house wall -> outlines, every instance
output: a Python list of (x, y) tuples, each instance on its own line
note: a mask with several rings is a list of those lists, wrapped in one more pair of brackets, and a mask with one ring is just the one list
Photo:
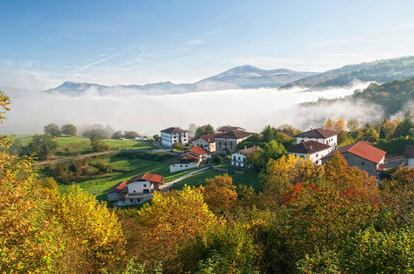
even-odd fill
[(307, 141), (312, 140), (321, 143), (329, 145), (335, 147), (337, 146), (337, 135), (334, 135), (334, 136), (327, 138), (310, 138), (296, 137), (296, 143), (298, 144)]
[(237, 167), (245, 167), (246, 165), (246, 156), (238, 152), (231, 154), (231, 165)]
[(148, 194), (150, 195), (143, 195), (139, 197), (137, 197), (125, 198), (125, 200), (117, 202), (116, 205), (119, 206), (137, 205), (142, 204), (147, 201), (151, 200), (152, 196), (152, 194)]
[(135, 181), (137, 182), (128, 183), (127, 188), (128, 186), (128, 193), (141, 193), (139, 194), (146, 193), (150, 193), (151, 191), (151, 182), (147, 181)]
[[(346, 159), (349, 165), (360, 168), (362, 170), (363, 170), (367, 171), (369, 175), (373, 176), (377, 176), (378, 174), (377, 169), (378, 165), (365, 159), (359, 157), (353, 154), (349, 153), (343, 153), (344, 158)], [(383, 164), (384, 160), (384, 158), (382, 161)]]
[(107, 200), (110, 202), (115, 202), (120, 200), (120, 197), (119, 192), (118, 192), (112, 191), (114, 192), (109, 192), (107, 195)]
[(410, 167), (414, 167), (414, 158), (408, 158), (407, 161), (407, 166)]
[(193, 146), (199, 146), (206, 150), (206, 151), (211, 152), (216, 152), (216, 146), (215, 142), (211, 143), (210, 143), (205, 140), (201, 138), (198, 138), (192, 142)]
[(322, 164), (322, 160), (320, 160), (331, 152), (333, 148), (329, 148), (312, 154), (292, 153), (290, 152), (287, 154), (292, 154), (297, 156), (298, 157), (310, 160), (315, 164), (317, 165), (321, 165)]
[(237, 144), (241, 142), (247, 138), (239, 139), (232, 139), (216, 138), (216, 152), (222, 154), (232, 153), (236, 152), (237, 148)]
[(165, 132), (161, 132), (160, 135), (161, 140), (161, 144), (165, 147), (172, 147), (174, 144), (175, 143), (187, 144), (189, 141), (188, 132), (182, 133), (170, 134)]
[(196, 168), (198, 167), (199, 163), (195, 162), (191, 163), (179, 163), (170, 165), (170, 173), (178, 172), (181, 171)]

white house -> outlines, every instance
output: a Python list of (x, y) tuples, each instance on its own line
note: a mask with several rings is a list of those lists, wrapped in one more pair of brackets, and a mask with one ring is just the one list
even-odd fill
[(161, 142), (162, 146), (170, 148), (176, 143), (179, 143), (183, 145), (188, 143), (189, 141), (188, 131), (182, 129), (178, 127), (171, 127), (161, 131), (160, 134)]
[(314, 141), (331, 146), (332, 147), (336, 147), (337, 145), (337, 132), (330, 130), (318, 128), (316, 129), (312, 129), (308, 131), (299, 134), (295, 136), (296, 141), (296, 145), (310, 140)]
[(211, 155), (201, 147), (197, 146), (193, 146), (189, 151), (180, 156), (177, 162), (170, 165), (170, 173), (196, 168), (204, 161), (208, 159)]
[(192, 145), (201, 147), (205, 150), (211, 153), (216, 152), (216, 144), (215, 137), (219, 135), (220, 134), (210, 134), (206, 135), (201, 135), (192, 141)]
[(118, 206), (136, 205), (144, 203), (152, 198), (152, 192), (160, 190), (160, 186), (164, 180), (163, 176), (156, 174), (148, 173), (144, 173), (143, 175), (134, 177), (126, 181), (122, 182), (118, 185), (107, 195), (108, 201), (113, 202)]
[(241, 168), (248, 167), (247, 160), (248, 156), (255, 152), (255, 151), (259, 149), (259, 147), (258, 147), (254, 146), (256, 147), (247, 148), (243, 149), (231, 154), (231, 165), (235, 167), (239, 167)]
[(335, 149), (335, 147), (322, 143), (313, 140), (309, 140), (307, 141), (301, 142), (288, 148), (288, 154), (292, 154), (297, 156), (298, 157), (311, 160), (314, 163), (318, 165), (322, 164), (322, 158), (329, 154), (329, 153)]

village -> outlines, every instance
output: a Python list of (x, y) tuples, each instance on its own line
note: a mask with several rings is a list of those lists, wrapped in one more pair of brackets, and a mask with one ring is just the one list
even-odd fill
[[(241, 174), (255, 167), (250, 159), (254, 153), (259, 152), (263, 149), (256, 145), (240, 147), (242, 142), (259, 134), (259, 133), (250, 132), (241, 127), (235, 126), (221, 126), (213, 133), (196, 136), (190, 136), (189, 132), (179, 127), (170, 127), (160, 131), (157, 147), (173, 151), (179, 150), (176, 159), (169, 167), (169, 172), (172, 174), (188, 170), (195, 170), (185, 175), (187, 177), (194, 173), (214, 166), (215, 158), (225, 159), (231, 168), (230, 172)], [(343, 146), (338, 146), (338, 134), (335, 130), (320, 128), (316, 128), (294, 135), (294, 142), (287, 148), (286, 155), (293, 155), (301, 159), (309, 160), (315, 165), (324, 165), (336, 153), (340, 153), (346, 160), (349, 165), (361, 169), (371, 176), (375, 176), (378, 185), (385, 170), (402, 166), (414, 167), (414, 145), (405, 144), (405, 151), (403, 156), (395, 157), (387, 157), (387, 152), (376, 147), (369, 142), (363, 140)], [(170, 191), (176, 181), (166, 182), (162, 175), (149, 172), (146, 172), (120, 182), (107, 193), (107, 201), (118, 207), (139, 205), (151, 200), (153, 193), (157, 191)]]

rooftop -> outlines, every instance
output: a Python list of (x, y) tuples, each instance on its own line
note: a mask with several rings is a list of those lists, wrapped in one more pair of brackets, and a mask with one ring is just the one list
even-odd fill
[(152, 173), (145, 173), (142, 175), (136, 176), (127, 181), (129, 182), (127, 183), (131, 183), (137, 181), (148, 181), (154, 183), (162, 184), (164, 179), (164, 177), (160, 175)]
[(331, 146), (321, 143), (312, 140), (308, 140), (310, 141), (303, 142), (292, 146), (288, 148), (288, 152), (292, 153), (311, 154), (331, 148), (329, 147)]
[(217, 134), (215, 138), (230, 139), (244, 139), (254, 134), (252, 133), (241, 130), (231, 130), (218, 134)]
[(328, 138), (337, 135), (337, 132), (330, 130), (319, 128), (315, 129), (312, 129), (308, 131), (298, 134), (294, 137), (311, 138), (317, 138), (315, 139), (322, 138)]
[(163, 130), (160, 131), (162, 132), (172, 134), (181, 133), (185, 133), (189, 132), (178, 127), (171, 127)]
[[(373, 146), (369, 143), (364, 141), (360, 141), (358, 142), (353, 144), (338, 148), (339, 152), (342, 154), (346, 153), (350, 153), (364, 159), (374, 163), (379, 164), (386, 154), (386, 152), (380, 149)], [(336, 152), (334, 151), (333, 151), (324, 158), (328, 158), (332, 156)]]

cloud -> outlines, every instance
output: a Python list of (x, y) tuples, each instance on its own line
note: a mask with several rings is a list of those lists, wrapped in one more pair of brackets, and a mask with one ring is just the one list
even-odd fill
[(226, 124), (232, 124), (242, 126), (253, 131), (259, 131), (267, 124), (279, 125), (289, 123), (305, 129), (328, 117), (339, 115), (349, 119), (357, 117), (365, 121), (379, 116), (373, 112), (367, 112), (367, 107), (362, 104), (309, 109), (302, 108), (297, 104), (305, 102), (315, 101), (322, 97), (329, 98), (340, 97), (351, 94), (355, 89), (367, 86), (365, 82), (352, 87), (310, 92), (297, 88), (281, 91), (277, 89), (225, 90), (200, 92), (172, 95), (139, 95), (135, 93), (125, 93), (120, 89), (114, 88), (112, 94), (105, 96), (99, 96), (95, 89), (91, 89), (82, 96), (70, 96), (40, 92), (15, 92), (11, 93), (12, 105), (12, 110), (8, 113), (6, 122), (0, 127), (1, 133), (12, 133), (27, 134), (41, 132), (44, 125), (51, 122), (62, 124), (66, 123), (83, 124), (89, 124), (98, 123), (111, 126), (116, 129), (127, 130), (136, 130), (144, 134), (153, 134), (164, 128), (171, 126), (179, 126), (186, 128), (191, 122), (199, 125), (210, 123), (217, 127)]

